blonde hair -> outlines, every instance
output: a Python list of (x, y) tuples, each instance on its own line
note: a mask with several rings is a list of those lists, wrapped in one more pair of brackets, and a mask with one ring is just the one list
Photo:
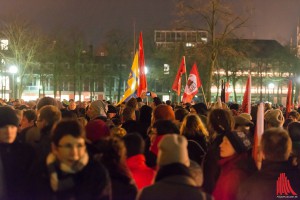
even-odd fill
[(125, 136), (127, 133), (125, 129), (120, 127), (114, 127), (110, 129), (110, 134), (113, 136), (121, 137), (121, 138)]
[(198, 115), (192, 114), (188, 114), (183, 120), (182, 124), (180, 128), (180, 134), (183, 135), (187, 135), (185, 136), (191, 135), (195, 135), (201, 132), (204, 135), (208, 137), (209, 136), (208, 132), (203, 123)]

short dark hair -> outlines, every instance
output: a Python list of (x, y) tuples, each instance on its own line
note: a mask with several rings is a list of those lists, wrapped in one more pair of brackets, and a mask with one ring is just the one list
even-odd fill
[(76, 120), (75, 120), (66, 119), (59, 122), (53, 127), (51, 135), (51, 140), (57, 147), (59, 144), (60, 139), (67, 135), (70, 135), (76, 138), (84, 138), (85, 134), (85, 130), (81, 124)]
[(153, 124), (153, 128), (156, 128), (158, 136), (159, 135), (169, 134), (176, 133), (174, 134), (179, 134), (180, 132), (177, 126), (170, 120), (158, 120)]
[(57, 102), (54, 98), (50, 97), (45, 97), (41, 98), (38, 102), (36, 106), (37, 110), (39, 110), (43, 107), (47, 105), (52, 105), (58, 107), (58, 103)]
[(180, 108), (176, 110), (175, 113), (175, 119), (181, 122), (182, 122), (185, 116), (189, 114), (189, 113), (186, 109), (182, 108)]
[(261, 141), (261, 149), (265, 156), (265, 159), (271, 161), (284, 161), (288, 160), (288, 158), (291, 152), (292, 147), (292, 143), (287, 131), (282, 128), (270, 128), (263, 133)]
[(144, 152), (145, 147), (145, 143), (142, 137), (137, 133), (128, 133), (130, 134), (126, 134), (123, 138), (127, 151), (127, 158), (134, 156), (134, 155), (143, 154)]
[(34, 121), (34, 123), (37, 119), (37, 115), (35, 110), (31, 109), (23, 111), (23, 117), (27, 117), (26, 118), (29, 122)]

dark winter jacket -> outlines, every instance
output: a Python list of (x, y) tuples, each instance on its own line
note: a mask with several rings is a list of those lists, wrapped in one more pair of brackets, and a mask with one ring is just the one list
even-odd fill
[(2, 166), (0, 166), (0, 170), (1, 170), (0, 174), (1, 178), (4, 182), (1, 186), (1, 190), (3, 190), (7, 197), (0, 197), (0, 199), (25, 199), (28, 197), (29, 193), (28, 181), (30, 177), (29, 176), (29, 172), (35, 157), (34, 150), (29, 145), (17, 142), (11, 143), (13, 144), (0, 143), (0, 157), (1, 161), (0, 162)]
[[(261, 170), (253, 175), (243, 183), (239, 189), (238, 195), (238, 199), (243, 200), (269, 200), (282, 198), (283, 199), (287, 199), (287, 197), (281, 197), (277, 198), (277, 186), (280, 186), (278, 181), (280, 174), (284, 174), (286, 178), (286, 182), (289, 181), (289, 185), (291, 189), (297, 194), (299, 199), (300, 189), (300, 171), (296, 168), (292, 166), (288, 161), (284, 162), (279, 162), (263, 161)], [(296, 196), (289, 192), (287, 196)], [(281, 196), (283, 195), (278, 195)]]

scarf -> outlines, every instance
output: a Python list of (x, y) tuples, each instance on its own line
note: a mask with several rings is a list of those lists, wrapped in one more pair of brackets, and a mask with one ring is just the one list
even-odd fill
[(89, 155), (88, 157), (87, 151), (82, 158), (76, 162), (71, 166), (67, 165), (64, 163), (59, 161), (53, 153), (50, 153), (47, 157), (46, 162), (50, 179), (50, 185), (52, 189), (54, 192), (59, 191), (61, 191), (72, 188), (75, 184), (74, 180), (73, 180), (72, 176), (67, 176), (66, 178), (60, 179), (58, 178), (57, 169), (57, 165), (61, 171), (67, 174), (75, 174), (83, 169), (87, 164), (89, 160)]

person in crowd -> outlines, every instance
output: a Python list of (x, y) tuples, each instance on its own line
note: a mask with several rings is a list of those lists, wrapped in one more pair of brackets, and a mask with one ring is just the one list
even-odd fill
[(250, 120), (248, 120), (250, 119), (243, 116), (246, 116), (241, 114), (237, 116), (234, 116), (235, 125), (234, 130), (241, 131), (246, 133), (252, 136), (254, 134), (251, 131), (254, 125), (254, 123)]
[(175, 121), (175, 114), (171, 106), (169, 106), (165, 104), (161, 104), (157, 106), (156, 106), (154, 110), (153, 111), (152, 120), (152, 124), (153, 124), (158, 120), (162, 119), (163, 120), (168, 120)]
[[(261, 170), (255, 173), (240, 186), (238, 194), (238, 199), (243, 200), (253, 199), (258, 200), (264, 200), (282, 198), (290, 198), (287, 196), (295, 196), (295, 193), (299, 195), (300, 191), (299, 184), (300, 186), (300, 173), (299, 169), (291, 165), (291, 164), (288, 160), (290, 156), (292, 149), (292, 142), (289, 136), (287, 131), (281, 128), (270, 128), (263, 133), (260, 144), (263, 161), (262, 163)], [(283, 187), (285, 188), (286, 194), (281, 193)]]
[(19, 125), (18, 119), (13, 109), (9, 107), (0, 107), (0, 199), (6, 200), (7, 199), (29, 199), (30, 195), (28, 182), (30, 177), (28, 175), (34, 159), (35, 157), (34, 150), (28, 145), (24, 143), (21, 143), (16, 139), (17, 135), (17, 129)]
[(188, 141), (188, 148), (189, 158), (194, 161), (201, 165), (204, 157), (207, 151), (208, 141), (208, 139), (209, 135), (207, 130), (203, 124), (200, 118), (195, 114), (190, 114), (192, 115), (187, 115), (184, 119), (182, 124), (180, 128), (180, 134), (186, 137)]
[(114, 136), (122, 138), (127, 135), (127, 133), (125, 129), (120, 127), (114, 127), (110, 128), (110, 135), (113, 136)]
[(107, 200), (111, 199), (111, 192), (110, 179), (107, 171), (103, 165), (89, 156), (86, 149), (85, 138), (85, 131), (81, 124), (76, 120), (62, 120), (55, 125), (51, 134), (51, 153), (50, 151), (45, 162), (35, 170), (35, 175), (32, 181), (34, 188), (33, 192), (36, 199), (107, 199)]
[(99, 152), (95, 156), (107, 169), (109, 173), (111, 181), (112, 189), (112, 200), (130, 200), (135, 199), (137, 192), (137, 188), (135, 183), (127, 166), (126, 161), (126, 148), (124, 142), (118, 137), (109, 137), (99, 141), (95, 146)]
[(86, 101), (82, 101), (79, 105), (78, 107), (79, 117), (85, 117), (86, 115), (86, 111), (88, 106), (88, 102)]
[(192, 114), (196, 114), (200, 115), (207, 116), (208, 110), (208, 109), (205, 103), (198, 103), (193, 105), (192, 105), (190, 109), (190, 111)]
[(52, 105), (58, 107), (58, 103), (57, 102), (54, 98), (50, 97), (44, 97), (40, 99), (39, 99), (36, 106), (36, 110), (39, 112), (40, 109), (44, 106), (48, 105)]
[(296, 110), (291, 111), (288, 115), (288, 118), (292, 119), (293, 122), (295, 122), (299, 121), (300, 115)]
[(150, 127), (151, 123), (152, 112), (152, 108), (151, 107), (147, 105), (143, 105), (140, 110), (140, 116), (139, 120), (140, 128), (140, 132), (139, 132), (143, 138), (145, 140), (146, 140), (148, 136), (147, 135), (148, 128)]
[(90, 120), (100, 119), (104, 121), (105, 123), (107, 120), (107, 113), (108, 107), (107, 103), (101, 100), (96, 100), (91, 103), (87, 111), (87, 116), (88, 116)]
[(140, 116), (139, 110), (138, 103), (136, 98), (132, 98), (130, 99), (126, 102), (125, 107), (129, 107), (133, 109), (135, 114), (134, 118), (137, 120), (139, 119), (139, 114)]
[(28, 109), (23, 112), (23, 117), (21, 121), (20, 128), (21, 131), (20, 132), (18, 135), (17, 139), (22, 142), (25, 142), (30, 144), (33, 146), (35, 146), (37, 142), (38, 142), (40, 138), (40, 134), (39, 130), (36, 125), (37, 116), (36, 111), (32, 109)]
[(151, 144), (149, 150), (150, 151), (145, 151), (146, 161), (148, 167), (154, 168), (156, 167), (156, 163), (158, 151), (158, 144), (164, 136), (164, 135), (169, 134), (179, 134), (180, 132), (176, 125), (171, 121), (169, 120), (157, 120), (152, 127), (150, 132), (149, 133), (149, 137)]
[(264, 115), (265, 125), (265, 130), (272, 128), (283, 127), (284, 121), (284, 117), (282, 111), (278, 109), (274, 109), (272, 110), (267, 110)]
[(226, 132), (222, 142), (220, 145), (220, 156), (221, 158), (218, 163), (221, 169), (221, 172), (213, 192), (213, 195), (216, 200), (236, 200), (237, 196), (238, 189), (241, 183), (249, 177), (252, 173), (256, 171), (255, 163), (251, 156), (251, 151), (249, 152), (252, 146), (250, 139), (247, 134), (241, 131), (233, 131), (231, 132)]
[(293, 122), (288, 125), (288, 132), (290, 137), (292, 141), (292, 153), (290, 158), (293, 166), (298, 167), (299, 170), (300, 168), (300, 122)]
[(121, 117), (122, 123), (122, 128), (124, 128), (125, 129), (127, 133), (135, 132), (139, 132), (139, 127), (140, 127), (137, 121), (136, 120), (135, 109), (129, 106), (124, 108), (123, 113)]
[(36, 148), (38, 158), (37, 161), (40, 162), (44, 162), (47, 156), (51, 150), (51, 137), (50, 139), (51, 134), (51, 130), (55, 123), (59, 122), (61, 119), (61, 113), (58, 107), (51, 105), (47, 105), (42, 107), (39, 111), (36, 124), (40, 131), (40, 139), (37, 143)]
[(211, 110), (208, 114), (208, 121), (209, 141), (209, 145), (207, 153), (204, 159), (203, 165), (204, 177), (204, 181), (203, 186), (204, 190), (210, 194), (213, 192), (216, 183), (220, 173), (220, 168), (218, 164), (220, 157), (220, 147), (219, 147), (223, 140), (223, 136), (224, 136), (226, 132), (231, 132), (234, 128), (234, 119), (232, 115), (230, 110), (222, 109), (218, 108)]
[(176, 109), (174, 113), (175, 115), (176, 124), (177, 124), (180, 129), (180, 127), (181, 125), (185, 116), (186, 116), (190, 113), (185, 109), (183, 108), (180, 108)]
[(97, 120), (93, 120), (89, 122), (88, 122), (85, 128), (86, 136), (87, 140), (91, 142), (92, 143), (94, 143), (98, 141), (103, 138), (111, 136), (110, 135), (110, 131), (105, 122), (99, 119), (95, 119)]
[(163, 199), (168, 200), (191, 199), (189, 200), (213, 199), (201, 190), (197, 185), (189, 169), (190, 163), (187, 150), (187, 141), (184, 136), (171, 134), (166, 134), (159, 144), (159, 151), (157, 161), (159, 168), (155, 180), (154, 184), (141, 190), (138, 195), (137, 199), (142, 200)]
[(152, 184), (154, 179), (155, 173), (155, 171), (147, 166), (146, 167), (144, 152), (145, 147), (145, 143), (142, 137), (137, 133), (130, 133), (123, 137), (127, 151), (127, 157), (126, 162), (129, 169), (135, 181), (138, 188), (139, 189), (141, 189)]
[(115, 106), (111, 105), (108, 105), (107, 117), (110, 119), (116, 118), (120, 117), (117, 115), (117, 110)]
[(75, 101), (73, 100), (75, 99), (70, 99), (69, 102), (67, 109), (68, 110), (72, 111), (76, 111), (77, 106)]

